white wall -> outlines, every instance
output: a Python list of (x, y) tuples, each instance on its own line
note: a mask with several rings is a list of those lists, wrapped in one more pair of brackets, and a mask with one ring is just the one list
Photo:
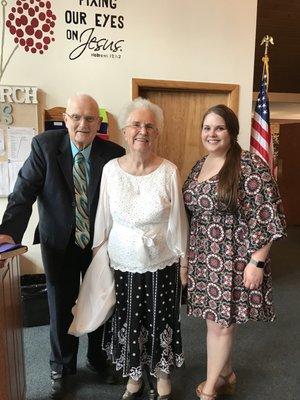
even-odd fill
[[(208, 82), (231, 83), (240, 85), (239, 115), (241, 127), (240, 143), (245, 148), (249, 148), (255, 37), (257, 0), (151, 0), (115, 0), (116, 9), (84, 6), (88, 1), (72, 0), (51, 0), (52, 10), (57, 17), (54, 33), (55, 40), (43, 55), (26, 53), (21, 47), (17, 49), (2, 79), (1, 84), (16, 84), (37, 86), (46, 93), (46, 108), (65, 105), (67, 98), (75, 92), (91, 93), (112, 115), (117, 115), (122, 105), (131, 99), (131, 81), (133, 77), (157, 79)], [(76, 60), (69, 60), (69, 54), (80, 43), (66, 39), (66, 29), (74, 29), (81, 32), (94, 26), (95, 13), (122, 16), (124, 20), (124, 28), (96, 27), (94, 32), (97, 38), (121, 39), (125, 41), (121, 58), (104, 58), (91, 56), (92, 51), (87, 50)], [(86, 13), (86, 25), (66, 24), (65, 19), (65, 10), (77, 10)], [(14, 46), (12, 36), (7, 32), (5, 40), (5, 60)], [(15, 2), (8, 0), (7, 8)], [(4, 206), (2, 200), (0, 207), (1, 214)], [(32, 221), (30, 233), (36, 221)]]

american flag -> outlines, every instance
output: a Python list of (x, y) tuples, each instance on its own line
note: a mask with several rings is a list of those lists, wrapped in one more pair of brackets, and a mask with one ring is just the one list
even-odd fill
[(272, 137), (270, 129), (269, 112), (269, 103), (267, 91), (267, 76), (264, 74), (261, 81), (258, 96), (252, 121), (251, 133), (250, 148), (251, 151), (259, 155), (270, 167), (271, 171), (273, 171), (273, 154)]

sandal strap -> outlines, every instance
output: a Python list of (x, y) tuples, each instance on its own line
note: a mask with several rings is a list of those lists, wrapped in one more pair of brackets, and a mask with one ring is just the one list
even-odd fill
[(221, 375), (220, 373), (219, 377), (224, 380), (224, 384), (230, 383), (229, 382), (230, 379), (233, 375), (236, 381), (236, 379), (235, 374), (233, 370), (232, 372), (225, 376), (226, 375)]
[[(208, 394), (202, 391), (200, 395), (200, 399), (203, 400), (205, 400), (216, 399), (216, 395), (217, 397), (216, 393), (212, 394)], [(202, 399), (202, 396), (205, 396), (206, 398), (207, 399)]]

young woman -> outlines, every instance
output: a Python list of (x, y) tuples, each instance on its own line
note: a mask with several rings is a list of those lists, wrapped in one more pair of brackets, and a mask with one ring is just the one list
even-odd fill
[(217, 105), (206, 112), (203, 118), (201, 135), (203, 144), (208, 154), (196, 163), (184, 185), (184, 200), (191, 217), (188, 280), (188, 315), (205, 319), (207, 327), (207, 379), (197, 387), (197, 395), (202, 400), (211, 400), (216, 398), (218, 394), (233, 394), (237, 379), (232, 366), (231, 357), (235, 330), (237, 324), (245, 323), (249, 320), (262, 321), (273, 321), (275, 316), (272, 301), (272, 292), (270, 262), (268, 255), (272, 242), (284, 235), (285, 224), (281, 201), (276, 184), (267, 165), (257, 155), (242, 150), (237, 141), (239, 130), (238, 120), (234, 112), (225, 105)]

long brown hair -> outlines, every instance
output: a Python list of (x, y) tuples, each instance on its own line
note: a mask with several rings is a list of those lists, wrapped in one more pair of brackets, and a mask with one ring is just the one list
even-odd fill
[(228, 132), (230, 136), (231, 142), (230, 147), (227, 152), (224, 164), (219, 173), (218, 192), (218, 197), (220, 201), (226, 205), (229, 210), (235, 210), (237, 205), (238, 189), (239, 183), (241, 166), (240, 168), (241, 153), (242, 149), (238, 143), (237, 139), (239, 132), (239, 122), (237, 116), (230, 108), (223, 104), (219, 104), (208, 109), (204, 115), (202, 121), (202, 127), (207, 114), (214, 113), (223, 118)]

